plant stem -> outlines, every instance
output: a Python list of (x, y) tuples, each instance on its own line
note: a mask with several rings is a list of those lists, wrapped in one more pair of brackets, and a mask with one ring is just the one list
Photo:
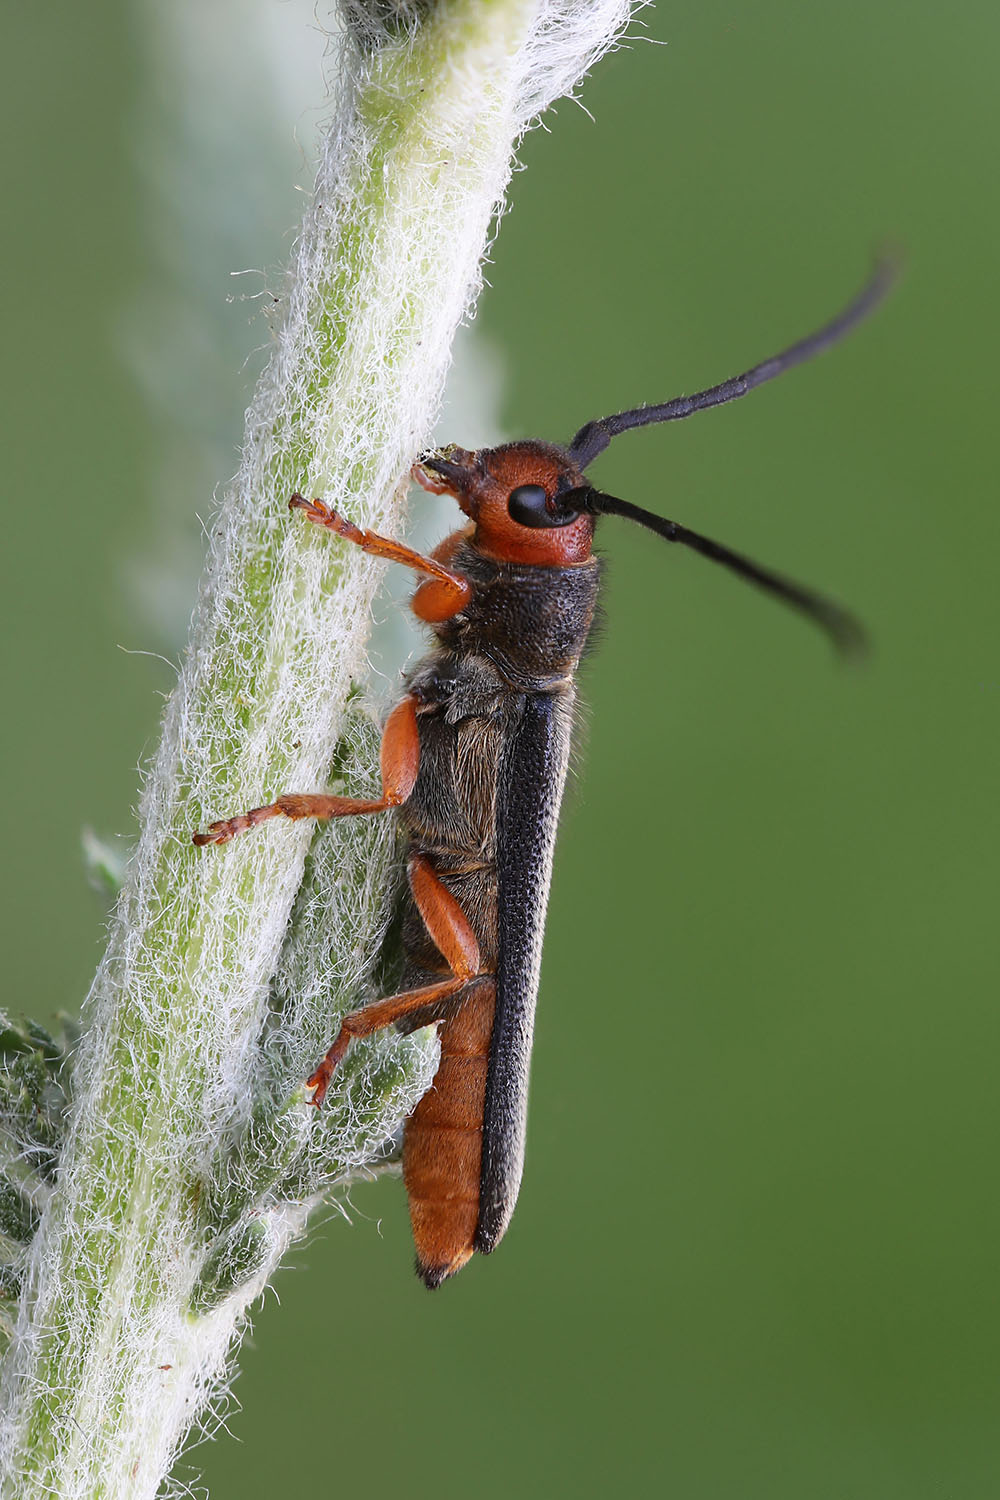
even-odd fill
[[(369, 607), (381, 565), (288, 516), (292, 491), (323, 495), (336, 509), (377, 530), (397, 530), (408, 468), (435, 417), (453, 333), (477, 288), (479, 259), (509, 174), (513, 145), (535, 112), (568, 87), (613, 39), (627, 15), (624, 0), (442, 0), (409, 8), (349, 5), (342, 88), (288, 285), (281, 335), (248, 415), (242, 466), (217, 522), (187, 657), (166, 713), (162, 743), (144, 791), (141, 837), (88, 1005), (87, 1033), (75, 1069), (75, 1110), (56, 1188), (34, 1244), (15, 1339), (3, 1372), (0, 1471), (6, 1500), (143, 1500), (156, 1494), (189, 1427), (218, 1388), (240, 1320), (304, 1218), (323, 1173), (302, 1179), (292, 1197), (272, 1196), (251, 1224), (260, 1251), (249, 1272), (214, 1303), (194, 1296), (227, 1217), (206, 1218), (206, 1187), (229, 1142), (256, 1128), (261, 1107), (260, 1041), (312, 830), (277, 823), (222, 850), (195, 851), (189, 836), (198, 825), (289, 791), (325, 786), (352, 685), (361, 674)], [(327, 1178), (376, 1153), (428, 1082), (429, 1045), (395, 1039), (381, 1057), (382, 1074), (337, 1141)], [(339, 834), (345, 887), (340, 938), (352, 959), (344, 989), (364, 981), (381, 933), (391, 852), (382, 831)], [(296, 1142), (320, 1128), (305, 1105), (292, 1098), (273, 1104)], [(317, 996), (310, 1024), (320, 1038), (336, 1005)], [(392, 28), (381, 31), (371, 15), (393, 12)]]

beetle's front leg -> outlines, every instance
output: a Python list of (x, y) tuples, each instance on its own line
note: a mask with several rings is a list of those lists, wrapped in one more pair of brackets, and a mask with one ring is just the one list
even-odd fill
[(383, 793), (381, 799), (363, 799), (325, 794), (288, 794), (269, 804), (231, 818), (211, 823), (207, 832), (194, 834), (192, 840), (197, 845), (222, 844), (262, 822), (279, 815), (295, 820), (308, 817), (324, 819), (382, 812), (405, 802), (413, 789), (419, 768), (420, 749), (415, 696), (408, 695), (391, 711), (383, 732), (380, 753)]
[(434, 557), (427, 557), (402, 543), (357, 526), (340, 515), (319, 499), (308, 500), (296, 493), (289, 501), (290, 508), (302, 510), (307, 519), (332, 531), (371, 555), (399, 563), (429, 577), (417, 592), (414, 607), (419, 617), (429, 622), (444, 620), (460, 612), (472, 599), (473, 587), (467, 578), (445, 566)]

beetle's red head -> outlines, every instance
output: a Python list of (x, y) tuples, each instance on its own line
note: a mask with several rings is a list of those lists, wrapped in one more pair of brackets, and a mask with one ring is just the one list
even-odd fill
[(585, 563), (590, 555), (595, 517), (579, 502), (581, 492), (589, 490), (580, 471), (563, 449), (539, 441), (528, 440), (470, 452), (452, 445), (423, 455), (413, 471), (418, 482), (431, 493), (450, 493), (475, 524), (474, 543), (483, 553), (499, 561), (564, 567)]

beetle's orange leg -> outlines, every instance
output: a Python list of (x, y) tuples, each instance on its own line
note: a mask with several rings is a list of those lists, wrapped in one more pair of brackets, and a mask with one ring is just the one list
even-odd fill
[(430, 575), (429, 580), (417, 592), (422, 601), (427, 592), (426, 607), (434, 611), (428, 614), (417, 608), (418, 617), (427, 620), (443, 620), (461, 611), (472, 598), (473, 588), (468, 580), (432, 558), (419, 553), (404, 544), (357, 526), (331, 509), (321, 499), (308, 500), (296, 493), (289, 501), (290, 508), (302, 510), (307, 519), (330, 530), (374, 556), (399, 563), (416, 571)]
[(344, 1057), (352, 1040), (356, 1037), (367, 1036), (404, 1018), (409, 1014), (458, 994), (469, 982), (466, 977), (456, 977), (415, 990), (395, 995), (363, 1007), (345, 1016), (336, 1038), (319, 1066), (306, 1081), (306, 1088), (313, 1090), (310, 1102), (317, 1107), (322, 1105), (334, 1070)]
[(481, 972), (480, 950), (474, 931), (456, 899), (446, 887), (425, 855), (414, 855), (409, 862), (408, 873), (413, 897), (428, 932), (452, 971), (452, 977), (435, 984), (369, 1004), (345, 1017), (337, 1036), (321, 1064), (308, 1080), (306, 1086), (314, 1091), (310, 1101), (318, 1107), (325, 1097), (333, 1071), (342, 1059), (354, 1037), (366, 1035), (394, 1023), (419, 1010), (460, 994)]
[(222, 844), (262, 822), (277, 816), (299, 819), (309, 817), (323, 819), (381, 812), (406, 802), (416, 781), (420, 754), (415, 697), (408, 695), (396, 705), (386, 722), (382, 737), (380, 755), (383, 790), (382, 798), (373, 800), (323, 794), (288, 794), (269, 804), (231, 818), (211, 823), (207, 832), (193, 834), (195, 845)]
[(472, 927), (455, 897), (443, 883), (426, 856), (415, 853), (408, 862), (408, 877), (414, 900), (428, 933), (455, 975), (465, 980), (481, 972), (481, 959), (478, 941)]

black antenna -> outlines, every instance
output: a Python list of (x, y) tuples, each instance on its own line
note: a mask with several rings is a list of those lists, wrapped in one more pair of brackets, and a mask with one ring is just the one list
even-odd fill
[(631, 428), (684, 418), (696, 412), (734, 400), (833, 345), (871, 312), (885, 296), (895, 277), (895, 263), (883, 258), (877, 264), (873, 275), (858, 296), (833, 320), (817, 331), (744, 373), (696, 394), (676, 398), (660, 405), (641, 407), (589, 422), (574, 437), (568, 452), (580, 470), (584, 469), (606, 448), (614, 437)]
[(669, 541), (682, 543), (723, 566), (798, 610), (827, 633), (837, 650), (846, 657), (858, 657), (864, 654), (868, 644), (865, 629), (855, 617), (832, 601), (675, 522), (658, 516), (622, 499), (594, 490), (577, 490), (570, 493), (580, 506), (596, 515), (618, 515), (636, 522)]

